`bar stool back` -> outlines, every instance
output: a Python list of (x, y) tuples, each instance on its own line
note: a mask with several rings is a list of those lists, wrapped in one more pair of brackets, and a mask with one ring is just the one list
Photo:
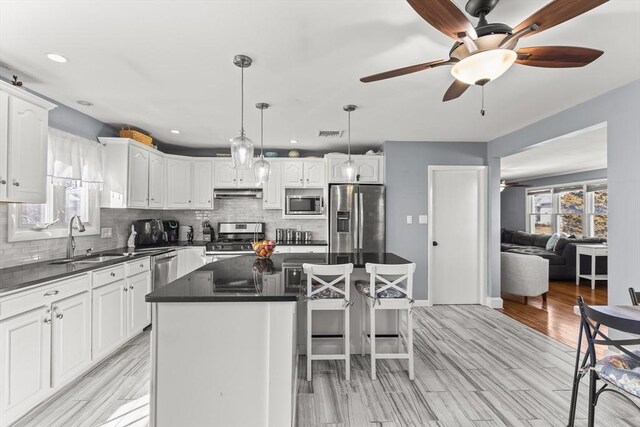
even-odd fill
[[(416, 267), (415, 263), (395, 265), (367, 263), (365, 267), (370, 276), (368, 283), (361, 281), (356, 282), (356, 288), (362, 296), (363, 307), (361, 317), (362, 332), (361, 337), (361, 353), (364, 357), (367, 340), (370, 344), (371, 368), (371, 379), (376, 380), (376, 359), (407, 359), (410, 380), (414, 380), (413, 329), (412, 308), (413, 276)], [(398, 353), (376, 353), (376, 314), (377, 310), (397, 310), (398, 318)], [(406, 313), (405, 332), (403, 333), (401, 325), (401, 313)], [(366, 313), (367, 309), (369, 313), (369, 332), (366, 331)], [(404, 348), (404, 352), (400, 351)]]
[[(350, 325), (349, 321), (350, 305), (350, 277), (353, 270), (353, 264), (327, 265), (310, 264), (304, 263), (303, 269), (307, 276), (306, 296), (307, 300), (307, 334), (306, 338), (307, 368), (307, 381), (311, 381), (312, 375), (312, 360), (345, 360), (345, 380), (350, 381), (350, 337), (349, 333)], [(312, 351), (313, 338), (312, 331), (313, 311), (324, 310), (342, 311), (344, 316), (344, 329), (343, 333), (344, 345), (344, 354), (330, 354), (314, 355)]]

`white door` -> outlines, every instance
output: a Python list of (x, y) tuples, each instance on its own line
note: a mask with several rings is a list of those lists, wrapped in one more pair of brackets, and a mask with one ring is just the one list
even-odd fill
[(255, 173), (253, 168), (250, 169), (238, 170), (237, 177), (238, 175), (238, 187), (245, 188), (254, 188), (259, 187), (259, 183), (255, 178)]
[(165, 205), (164, 189), (165, 183), (165, 162), (164, 157), (150, 152), (149, 165), (149, 207), (156, 208), (163, 208)]
[(191, 162), (187, 160), (169, 158), (166, 160), (167, 174), (167, 208), (191, 208), (191, 175), (190, 168)]
[(324, 187), (325, 183), (325, 164), (323, 160), (317, 161), (305, 161), (303, 166), (304, 172), (304, 187)]
[(92, 326), (93, 360), (98, 359), (108, 354), (126, 340), (126, 295), (124, 290), (126, 286), (125, 280), (120, 280), (93, 290), (93, 321)]
[(91, 325), (90, 292), (83, 292), (60, 301), (54, 302), (52, 306), (52, 386), (57, 388), (75, 378), (91, 363)]
[(15, 202), (46, 203), (46, 187), (48, 128), (48, 110), (11, 96), (9, 102), (8, 172), (9, 177), (7, 181), (8, 189), (8, 199)]
[(263, 209), (282, 209), (282, 163), (278, 162), (271, 162), (270, 167), (271, 171), (269, 179), (263, 188)]
[(429, 166), (429, 228), (428, 297), (431, 304), (485, 304), (486, 297), (486, 166)]
[(129, 174), (128, 185), (129, 189), (128, 208), (144, 208), (148, 207), (149, 189), (149, 152), (132, 144), (129, 148)]
[(0, 91), (0, 201), (7, 201), (7, 189), (9, 184), (9, 180), (7, 166), (8, 168), (7, 148), (8, 136), (9, 98), (8, 94)]
[(282, 179), (284, 187), (302, 187), (304, 178), (303, 173), (303, 161), (284, 161), (283, 164)]
[(3, 417), (0, 421), (3, 425), (7, 425), (37, 404), (48, 394), (50, 387), (50, 364), (51, 314), (48, 308), (44, 307), (18, 315), (0, 323), (0, 412)]
[(226, 161), (216, 161), (214, 169), (214, 188), (235, 188), (237, 185), (237, 177), (236, 170), (230, 162)]
[(191, 202), (191, 208), (213, 208), (213, 166), (212, 162), (207, 160), (208, 161), (191, 161), (191, 172), (192, 176), (191, 185)]
[(151, 271), (138, 274), (127, 279), (128, 291), (128, 305), (127, 310), (128, 336), (131, 336), (141, 331), (151, 323), (151, 307), (149, 303), (145, 302), (145, 295), (151, 292)]

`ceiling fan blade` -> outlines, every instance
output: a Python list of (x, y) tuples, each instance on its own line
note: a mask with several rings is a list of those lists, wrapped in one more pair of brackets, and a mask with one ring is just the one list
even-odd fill
[(538, 47), (528, 47), (522, 48), (517, 51), (518, 56), (516, 63), (529, 66), (552, 68), (566, 68), (581, 67), (589, 64), (601, 56), (604, 52), (599, 50), (579, 47), (555, 46), (542, 46)]
[(361, 78), (360, 81), (366, 83), (386, 79), (405, 75), (413, 73), (435, 67), (445, 65), (449, 65), (454, 63), (454, 61), (448, 60), (436, 60), (438, 61), (433, 61), (392, 70), (377, 74)]
[(463, 94), (467, 90), (470, 85), (465, 83), (458, 80), (454, 80), (454, 82), (450, 86), (446, 92), (443, 98), (443, 103), (457, 98)]
[(478, 38), (474, 27), (461, 10), (450, 0), (406, 0), (416, 12), (431, 25), (438, 30), (455, 40), (459, 39), (458, 33), (465, 33), (473, 39)]
[(547, 4), (514, 28), (514, 32), (522, 30), (535, 23), (540, 27), (535, 31), (522, 35), (523, 38), (539, 33), (552, 27), (574, 18), (586, 12), (607, 2), (609, 0), (554, 0)]

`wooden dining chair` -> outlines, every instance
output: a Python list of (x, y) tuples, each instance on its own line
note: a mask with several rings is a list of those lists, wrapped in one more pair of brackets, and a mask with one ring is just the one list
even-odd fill
[[(577, 300), (581, 316), (580, 329), (576, 355), (573, 386), (568, 427), (574, 426), (577, 398), (579, 385), (582, 378), (589, 375), (588, 411), (588, 426), (593, 427), (595, 422), (595, 410), (599, 397), (603, 392), (610, 391), (620, 395), (640, 411), (640, 407), (628, 396), (640, 397), (640, 350), (632, 350), (627, 347), (640, 344), (640, 338), (626, 339), (612, 339), (600, 330), (604, 326), (625, 333), (633, 333), (637, 331), (638, 322), (631, 319), (610, 315), (594, 309), (585, 304), (582, 297), (578, 295)], [(619, 353), (599, 359), (596, 358), (596, 346), (605, 346), (611, 350), (616, 349)], [(587, 342), (587, 350), (581, 362), (581, 347), (583, 335)], [(603, 384), (598, 389), (598, 380)]]
[(640, 305), (640, 292), (636, 292), (633, 287), (630, 287), (629, 290), (630, 295), (631, 299), (632, 305), (636, 306)]

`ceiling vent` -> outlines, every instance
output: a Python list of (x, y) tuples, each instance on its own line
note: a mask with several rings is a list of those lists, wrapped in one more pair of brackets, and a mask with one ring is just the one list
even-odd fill
[(334, 130), (319, 130), (318, 133), (318, 137), (323, 138), (341, 138), (344, 131)]

